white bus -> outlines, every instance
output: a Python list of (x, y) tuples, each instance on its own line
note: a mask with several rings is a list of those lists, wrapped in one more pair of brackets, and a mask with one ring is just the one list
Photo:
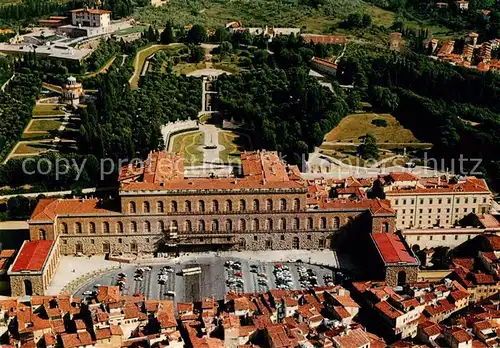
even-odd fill
[(185, 275), (189, 275), (200, 274), (201, 272), (201, 267), (193, 267), (191, 268), (187, 268), (183, 270), (182, 269), (182, 273), (185, 277)]

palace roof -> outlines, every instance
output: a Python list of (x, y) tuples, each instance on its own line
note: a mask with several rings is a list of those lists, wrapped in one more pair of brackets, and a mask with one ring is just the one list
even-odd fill
[(39, 240), (35, 241), (28, 241), (24, 243), (14, 263), (11, 268), (11, 272), (30, 271), (41, 271), (46, 260), (49, 254), (53, 244), (53, 240)]
[(163, 152), (152, 152), (144, 163), (122, 167), (119, 178), (121, 192), (131, 191), (174, 190), (229, 190), (252, 189), (305, 189), (306, 185), (297, 176), (297, 166), (288, 166), (281, 160), (276, 152), (265, 151), (241, 152), (242, 170), (244, 174), (240, 177), (208, 178), (184, 178), (184, 171), (183, 158), (179, 154)]
[(38, 203), (32, 215), (30, 220), (52, 221), (57, 215), (76, 214), (105, 214), (116, 213), (116, 212), (102, 207), (99, 199), (60, 199), (51, 198), (47, 199), (41, 199)]
[(385, 263), (410, 263), (414, 264), (417, 263), (416, 259), (409, 252), (405, 245), (401, 240), (399, 236), (395, 234), (385, 233), (373, 233), (372, 237), (376, 246), (379, 251), (381, 256)]

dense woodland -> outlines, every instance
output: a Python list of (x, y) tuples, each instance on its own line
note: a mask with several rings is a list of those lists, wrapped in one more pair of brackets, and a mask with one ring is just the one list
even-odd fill
[(0, 92), (0, 158), (4, 158), (10, 151), (14, 145), (20, 138), (25, 127), (31, 118), (31, 113), (41, 86), (41, 80), (33, 75), (18, 74), (10, 82), (4, 92)]
[(233, 118), (237, 121), (243, 121), (249, 129), (253, 129), (254, 143), (267, 150), (276, 150), (286, 156), (286, 160), (290, 163), (300, 164), (315, 147), (321, 144), (324, 134), (333, 128), (348, 113), (348, 107), (342, 98), (334, 96), (328, 89), (319, 85), (316, 79), (308, 75), (308, 71), (301, 68), (292, 68), (288, 70), (272, 69), (264, 66), (262, 69), (238, 75), (223, 75), (217, 80), (216, 85), (220, 96), (217, 101), (217, 109), (228, 119)]
[(144, 156), (151, 150), (163, 148), (164, 144), (160, 132), (160, 126), (168, 122), (183, 119), (195, 119), (201, 103), (201, 79), (169, 74), (150, 73), (141, 80), (140, 90), (130, 90), (128, 83), (128, 76), (117, 71), (109, 73), (100, 77), (98, 98), (95, 104), (82, 111), (81, 136), (81, 145), (86, 152), (94, 154), (98, 157), (125, 158), (132, 158), (137, 155)]
[[(335, 94), (318, 83), (317, 79), (308, 75), (308, 63), (314, 55), (322, 57), (340, 53), (341, 47), (333, 45), (312, 45), (292, 35), (290, 37), (276, 38), (268, 47), (274, 52), (271, 56), (265, 50), (255, 51), (252, 59), (254, 70), (237, 75), (221, 76), (216, 82), (216, 87), (219, 92), (216, 107), (226, 119), (233, 119), (244, 122), (253, 132), (255, 143), (269, 150), (276, 150), (283, 154), (290, 163), (301, 164), (314, 147), (320, 145), (325, 134), (333, 128), (348, 113), (349, 108), (345, 101), (343, 92), (338, 88)], [(230, 40), (236, 44), (236, 40), (233, 36)]]

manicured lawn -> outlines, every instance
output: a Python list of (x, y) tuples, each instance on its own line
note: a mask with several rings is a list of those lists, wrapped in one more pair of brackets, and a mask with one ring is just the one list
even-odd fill
[(206, 68), (206, 64), (203, 62), (199, 63), (180, 63), (174, 66), (173, 68), (173, 72), (179, 75), (183, 75), (182, 74), (186, 75), (192, 72), (197, 70)]
[(146, 28), (145, 26), (134, 26), (134, 27), (123, 29), (118, 31), (114, 33), (115, 35), (120, 36), (126, 35), (134, 33), (143, 32), (147, 29)]
[(50, 143), (20, 143), (16, 150), (14, 154), (17, 155), (30, 154), (42, 152), (47, 150), (53, 148)]
[(248, 136), (230, 131), (220, 131), (218, 135), (218, 140), (220, 145), (224, 146), (224, 148), (219, 154), (221, 161), (225, 163), (230, 163), (235, 161), (240, 162), (240, 153), (245, 150), (251, 150), (251, 144), (250, 140)]
[(58, 115), (64, 115), (64, 113), (61, 109), (63, 105), (58, 105), (40, 104), (36, 104), (32, 112), (33, 117), (39, 116)]
[[(346, 117), (331, 131), (325, 136), (325, 141), (336, 142), (352, 142), (357, 143), (362, 142), (362, 137), (369, 133), (373, 134), (376, 138), (378, 143), (382, 143), (386, 142), (393, 143), (418, 143), (419, 141), (415, 137), (410, 130), (406, 129), (390, 114), (382, 114), (366, 113), (364, 114), (354, 114)], [(382, 119), (387, 122), (387, 126), (385, 127), (376, 126), (370, 122), (375, 119)]]
[(53, 120), (34, 120), (30, 127), (27, 131), (29, 132), (40, 131), (54, 131), (58, 129), (61, 125), (62, 123), (61, 121)]
[(52, 135), (48, 133), (24, 133), (21, 140), (27, 140), (31, 141), (38, 140), (48, 139), (52, 138)]
[(172, 152), (178, 152), (184, 156), (184, 162), (185, 166), (198, 165), (203, 162), (204, 155), (202, 149), (204, 145), (204, 133), (197, 131), (191, 132), (174, 135), (172, 141), (173, 143), (171, 148)]

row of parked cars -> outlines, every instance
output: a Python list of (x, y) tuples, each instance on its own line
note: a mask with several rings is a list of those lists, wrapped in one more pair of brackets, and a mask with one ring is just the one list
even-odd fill
[(227, 275), (226, 284), (230, 290), (236, 291), (241, 289), (242, 290), (244, 286), (243, 272), (240, 270), (242, 269), (240, 261), (230, 261), (225, 261), (224, 265), (227, 271)]
[(288, 266), (280, 264), (275, 264), (274, 267), (273, 272), (275, 276), (276, 280), (276, 287), (279, 289), (289, 290), (293, 288), (294, 286), (293, 278)]

